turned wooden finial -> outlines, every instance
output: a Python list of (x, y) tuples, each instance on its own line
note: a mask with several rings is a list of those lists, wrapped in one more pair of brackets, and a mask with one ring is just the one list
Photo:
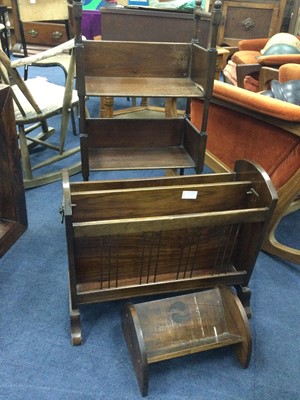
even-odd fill
[(221, 23), (222, 19), (222, 1), (218, 0), (217, 0), (214, 2), (214, 6), (212, 14), (212, 28), (211, 43), (211, 47), (214, 48), (216, 47), (217, 43), (217, 41), (218, 29)]
[(198, 37), (198, 33), (200, 28), (199, 24), (200, 22), (200, 17), (202, 10), (201, 6), (202, 4), (202, 0), (197, 0), (195, 1), (194, 16), (194, 22), (195, 20), (194, 27), (194, 32), (192, 40), (192, 43), (199, 43)]

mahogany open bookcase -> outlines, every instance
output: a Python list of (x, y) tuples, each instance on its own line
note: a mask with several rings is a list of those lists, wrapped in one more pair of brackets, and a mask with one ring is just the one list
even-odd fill
[[(163, 169), (175, 169), (181, 171), (186, 168), (193, 168), (200, 173), (203, 168), (206, 142), (206, 129), (209, 103), (212, 92), (216, 66), (217, 54), (216, 43), (217, 29), (221, 19), (221, 3), (217, 1), (211, 17), (210, 45), (206, 49), (193, 41), (188, 43), (115, 41), (104, 41), (86, 40), (82, 38), (81, 29), (82, 8), (80, 3), (74, 2), (73, 10), (76, 29), (75, 47), (76, 61), (76, 83), (79, 97), (81, 158), (83, 179), (88, 181), (90, 170)], [(145, 118), (141, 119), (127, 118), (90, 118), (86, 100), (92, 97), (109, 98), (123, 97), (160, 98), (172, 99), (174, 103), (179, 98), (185, 98), (187, 102), (186, 116), (175, 118)], [(200, 132), (189, 122), (189, 101), (193, 98), (203, 98), (205, 103), (205, 111)], [(203, 15), (207, 21), (207, 13), (203, 13), (198, 6), (195, 12), (195, 27)]]

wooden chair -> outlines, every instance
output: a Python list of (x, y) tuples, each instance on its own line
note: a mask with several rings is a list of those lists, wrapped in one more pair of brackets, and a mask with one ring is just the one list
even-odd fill
[[(31, 54), (42, 51), (49, 47), (54, 47), (71, 39), (71, 30), (69, 22), (69, 10), (67, 0), (54, 0), (50, 2), (45, 0), (40, 0), (34, 3), (17, 0), (13, 0), (18, 21), (22, 50), (25, 57)], [(66, 76), (70, 61), (70, 53), (66, 51), (46, 59), (44, 59), (32, 64), (45, 67), (50, 66), (61, 66)], [(24, 78), (27, 79), (29, 65), (26, 65)], [(60, 24), (56, 23), (60, 20)], [(28, 47), (32, 47), (31, 51)]]
[[(300, 107), (283, 101), (263, 96), (219, 81), (215, 81), (214, 92), (210, 109), (210, 117), (208, 125), (208, 136), (205, 163), (216, 172), (232, 171), (235, 158), (241, 157), (256, 161), (262, 165), (269, 174), (278, 193), (278, 203), (267, 232), (263, 245), (263, 249), (272, 254), (294, 263), (300, 264), (300, 250), (279, 242), (276, 236), (276, 230), (281, 220), (286, 214), (299, 208), (300, 174)], [(279, 68), (279, 79), (283, 82), (290, 79), (295, 79), (296, 71), (300, 77), (300, 64), (287, 64)], [(191, 107), (191, 120), (196, 126), (200, 124), (203, 106), (200, 101), (193, 100)]]
[[(18, 128), (24, 183), (26, 188), (48, 183), (61, 178), (61, 172), (58, 170), (46, 174), (34, 175), (33, 171), (37, 170), (45, 166), (59, 161), (74, 154), (80, 150), (79, 146), (65, 150), (65, 143), (69, 116), (71, 109), (79, 104), (77, 94), (73, 89), (74, 63), (75, 65), (73, 54), (70, 63), (65, 87), (48, 82), (46, 79), (38, 77), (24, 81), (20, 76), (17, 69), (19, 67), (43, 60), (65, 51), (72, 50), (74, 46), (74, 40), (69, 41), (56, 47), (30, 57), (20, 59), (13, 62), (6, 55), (3, 50), (0, 50), (0, 66), (1, 78), (3, 82), (10, 85), (13, 91), (14, 105), (16, 124)], [(43, 161), (33, 166), (31, 165), (30, 154), (30, 149), (35, 146), (42, 146), (52, 150), (59, 154), (49, 156)], [(50, 117), (61, 114), (61, 126), (59, 134), (59, 145), (54, 144), (47, 140), (54, 132), (54, 128), (48, 128), (47, 121)], [(80, 172), (80, 164), (70, 167), (70, 173)], [(41, 132), (36, 133), (36, 128), (41, 128)]]
[(258, 79), (258, 91), (264, 90), (266, 79), (260, 79), (260, 72), (263, 67), (272, 67), (278, 69), (282, 65), (289, 63), (300, 63), (300, 54), (290, 54), (268, 55), (262, 55), (261, 51), (268, 42), (269, 38), (261, 38), (257, 39), (241, 40), (238, 45), (238, 50), (233, 54), (231, 59), (234, 64), (236, 64), (236, 72), (237, 86), (244, 88), (244, 80), (247, 75), (256, 74)]
[[(18, 0), (13, 0), (13, 6), (17, 17), (23, 55), (27, 57), (32, 53), (36, 53), (44, 50), (50, 47), (54, 47), (71, 39), (72, 35), (71, 23), (69, 18), (71, 5), (65, 0), (55, 0), (50, 2), (46, 0), (40, 0), (34, 3), (26, 2)], [(36, 62), (24, 65), (24, 79), (28, 79), (29, 66), (42, 67), (58, 67), (62, 69), (66, 79), (71, 58), (70, 51), (64, 51), (46, 59), (42, 59)], [(75, 116), (72, 110), (71, 116), (72, 126), (74, 134), (76, 134)]]

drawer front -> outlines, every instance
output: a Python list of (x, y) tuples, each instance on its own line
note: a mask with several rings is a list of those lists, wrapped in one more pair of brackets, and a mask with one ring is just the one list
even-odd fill
[(43, 22), (35, 23), (37, 22), (31, 23), (23, 23), (24, 34), (25, 36), (25, 40), (27, 44), (32, 44), (50, 46), (55, 46), (60, 44), (68, 40), (66, 28), (65, 24), (53, 23), (41, 23)]

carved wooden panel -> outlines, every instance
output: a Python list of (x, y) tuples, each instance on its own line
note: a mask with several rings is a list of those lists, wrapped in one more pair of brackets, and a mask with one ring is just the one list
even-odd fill
[(219, 29), (218, 43), (230, 46), (237, 46), (238, 41), (242, 39), (251, 39), (256, 38), (269, 37), (280, 31), (283, 16), (286, 3), (286, 0), (278, 1), (262, 2), (258, 1), (254, 2), (244, 2), (232, 0), (228, 1), (224, 0), (223, 5), (223, 16), (221, 25)]

